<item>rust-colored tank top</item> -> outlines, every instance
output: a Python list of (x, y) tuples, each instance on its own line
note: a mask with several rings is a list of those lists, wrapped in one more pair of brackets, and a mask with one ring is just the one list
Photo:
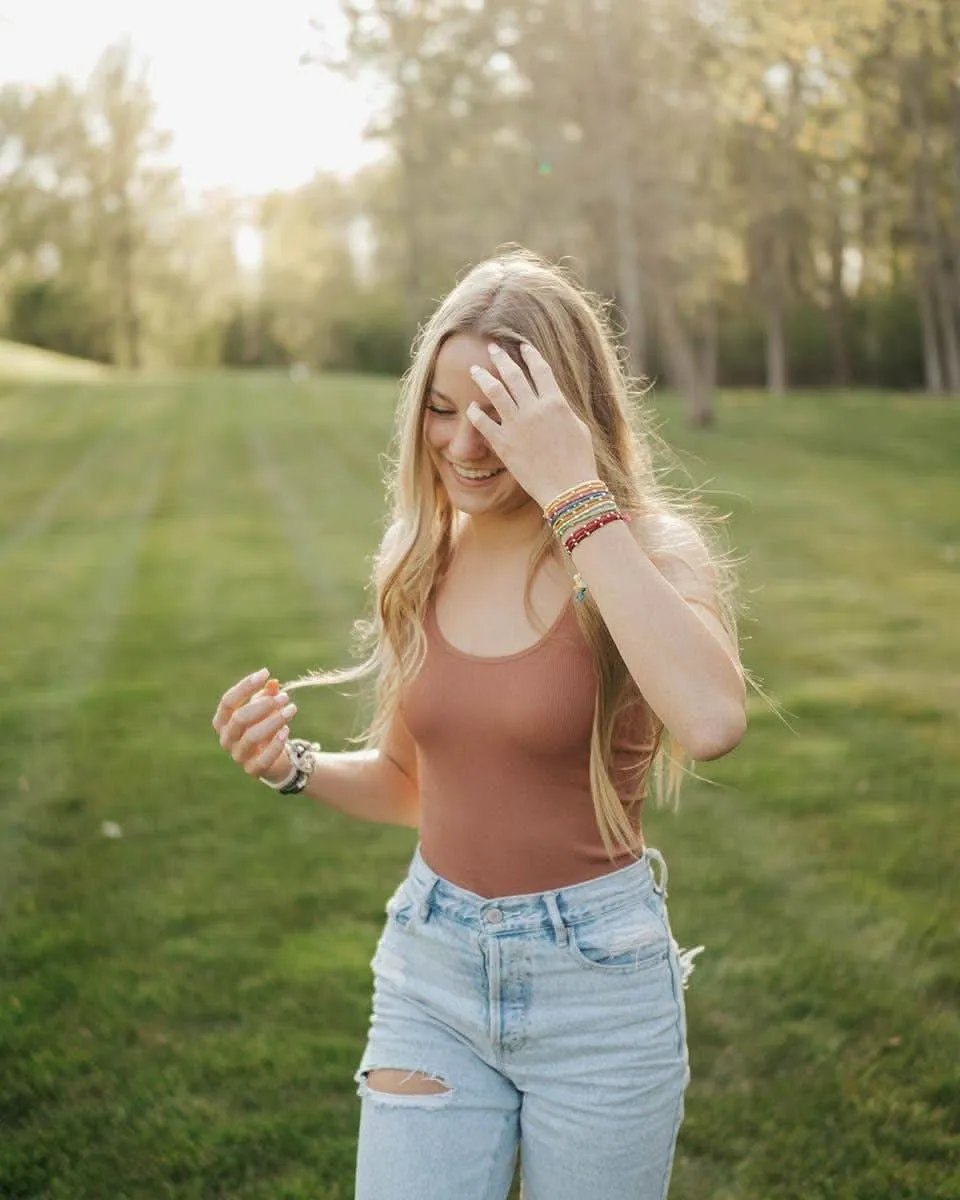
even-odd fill
[[(442, 877), (485, 898), (532, 893), (581, 882), (630, 864), (635, 857), (620, 846), (613, 860), (607, 857), (596, 823), (589, 782), (590, 743), (595, 700), (596, 673), (589, 647), (579, 628), (571, 597), (547, 634), (527, 650), (494, 657), (469, 655), (448, 644), (439, 629), (432, 596), (425, 615), (427, 654), (420, 672), (401, 696), (401, 712), (417, 747), (421, 810), (420, 841), (424, 861)], [(638, 694), (616, 732), (613, 781), (625, 801), (630, 796), (626, 781), (645, 777), (663, 731), (662, 723)], [(643, 849), (639, 837), (633, 853)]]

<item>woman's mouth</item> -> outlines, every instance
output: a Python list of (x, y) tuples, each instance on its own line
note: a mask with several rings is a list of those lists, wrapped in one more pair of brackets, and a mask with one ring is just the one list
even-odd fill
[(503, 473), (507, 469), (503, 467), (487, 469), (464, 468), (448, 461), (448, 464), (458, 479), (464, 482), (474, 484), (481, 484), (487, 482)]

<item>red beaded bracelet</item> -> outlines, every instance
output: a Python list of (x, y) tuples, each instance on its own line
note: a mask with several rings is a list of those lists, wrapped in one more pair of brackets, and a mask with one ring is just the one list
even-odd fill
[(588, 536), (605, 525), (617, 521), (625, 520), (624, 514), (618, 510), (606, 513), (596, 518), (579, 528), (566, 539), (564, 543), (566, 550), (571, 553)]

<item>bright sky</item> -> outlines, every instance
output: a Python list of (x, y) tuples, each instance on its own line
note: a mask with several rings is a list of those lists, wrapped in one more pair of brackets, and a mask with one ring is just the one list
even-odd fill
[[(315, 65), (298, 65), (301, 53), (339, 44), (344, 30), (337, 0), (244, 0), (230, 5), (218, 0), (0, 0), (0, 84), (13, 81), (45, 82), (61, 72), (83, 81), (106, 46), (126, 34), (149, 65), (149, 79), (157, 106), (157, 123), (175, 136), (173, 155), (191, 192), (223, 186), (245, 193), (292, 187), (310, 178), (316, 169), (350, 173), (382, 153), (377, 143), (364, 141), (361, 134), (379, 99), (371, 85), (348, 81)], [(317, 18), (329, 33), (323, 38), (309, 27), (310, 18)]]

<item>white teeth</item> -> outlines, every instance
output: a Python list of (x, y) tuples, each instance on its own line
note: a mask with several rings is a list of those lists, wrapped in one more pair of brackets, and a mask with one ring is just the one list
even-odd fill
[(455, 472), (464, 478), (477, 480), (489, 478), (500, 473), (501, 468), (486, 472), (468, 471), (454, 465), (450, 464)]

